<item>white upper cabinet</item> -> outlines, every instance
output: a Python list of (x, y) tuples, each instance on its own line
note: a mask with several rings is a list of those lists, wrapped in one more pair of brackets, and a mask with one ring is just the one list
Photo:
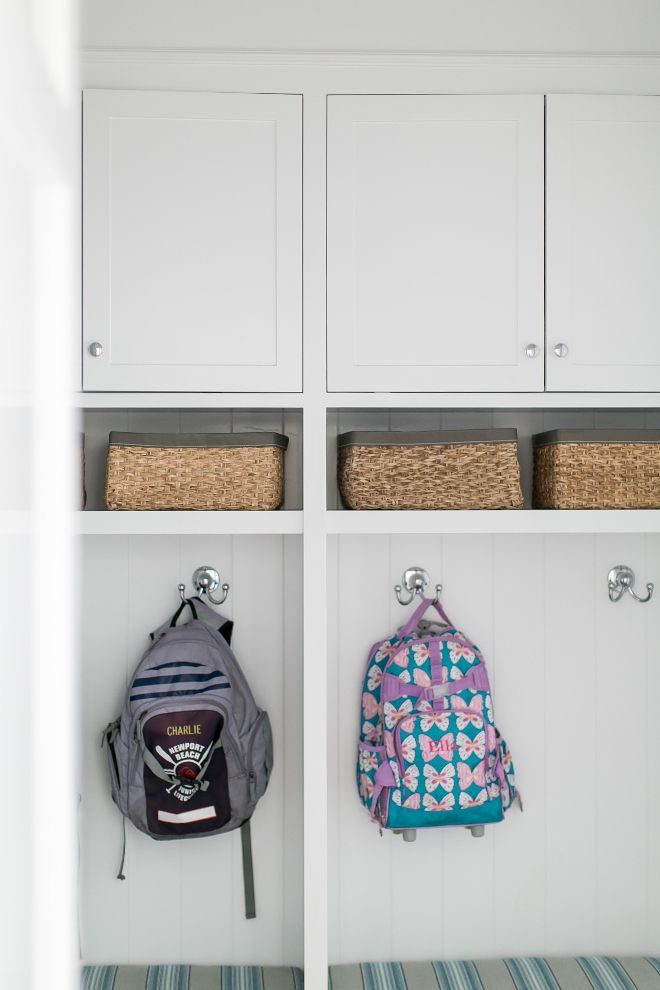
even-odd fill
[(557, 96), (547, 96), (546, 296), (547, 389), (572, 391), (660, 391), (660, 96)]
[(544, 387), (543, 256), (544, 101), (542, 96), (331, 96), (328, 100), (328, 382), (330, 391), (542, 391)]
[[(85, 390), (156, 391), (296, 391), (302, 387), (301, 287), (302, 100), (301, 96), (89, 90), (84, 93), (84, 386)], [(103, 347), (98, 357), (88, 351), (95, 341)]]

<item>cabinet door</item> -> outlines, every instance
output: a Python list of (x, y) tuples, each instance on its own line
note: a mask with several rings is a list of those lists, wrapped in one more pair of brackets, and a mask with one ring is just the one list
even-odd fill
[[(301, 389), (301, 171), (302, 103), (301, 96), (87, 90), (84, 94), (84, 321), (83, 350), (85, 390), (190, 391), (292, 391)], [(92, 341), (102, 344), (102, 354), (96, 358), (88, 351)]]
[[(543, 355), (543, 96), (331, 96), (328, 101), (328, 345), (329, 390), (406, 391), (542, 391), (544, 386)], [(539, 349), (536, 357), (526, 357), (525, 348), (530, 344)]]
[[(547, 97), (546, 299), (547, 381), (548, 390), (660, 391), (660, 97), (616, 96), (551, 96)], [(563, 344), (564, 357), (556, 355), (555, 348)]]

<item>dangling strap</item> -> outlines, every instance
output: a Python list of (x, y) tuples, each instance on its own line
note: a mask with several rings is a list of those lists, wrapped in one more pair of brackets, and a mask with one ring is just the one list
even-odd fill
[(439, 602), (429, 599), (424, 599), (405, 626), (403, 626), (398, 635), (399, 640), (403, 640), (407, 636), (413, 631), (430, 606), (434, 607), (444, 622), (452, 628), (455, 628), (447, 616)]
[(251, 838), (250, 819), (242, 822), (241, 829), (242, 855), (244, 886), (245, 908), (245, 915), (247, 919), (252, 919), (256, 918), (255, 894)]
[(117, 879), (122, 880), (126, 879), (123, 871), (125, 859), (126, 847), (126, 818), (122, 815), (123, 831), (123, 841), (121, 862), (117, 876)]
[(170, 627), (175, 627), (179, 618), (187, 604), (189, 605), (192, 613), (193, 619), (197, 619), (197, 613), (194, 605), (192, 599), (185, 599), (179, 607), (172, 618), (170, 623)]

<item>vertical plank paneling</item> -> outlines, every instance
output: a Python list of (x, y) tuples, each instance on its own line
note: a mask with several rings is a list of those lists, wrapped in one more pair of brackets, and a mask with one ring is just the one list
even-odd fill
[(643, 952), (645, 944), (647, 897), (647, 733), (649, 728), (644, 693), (646, 672), (645, 606), (634, 602), (629, 596), (614, 605), (608, 600), (606, 578), (610, 568), (622, 562), (632, 567), (638, 578), (638, 592), (644, 589), (646, 560), (643, 535), (613, 535), (596, 538), (594, 585), (596, 590), (597, 694), (597, 797), (598, 823), (596, 838), (598, 858), (597, 892), (598, 896), (598, 952), (605, 954), (637, 954)]
[(338, 705), (330, 714), (330, 732), (336, 743), (332, 748), (339, 769), (336, 796), (339, 807), (339, 861), (330, 867), (329, 877), (340, 886), (341, 957), (355, 961), (364, 958), (365, 945), (369, 945), (378, 958), (390, 957), (392, 940), (392, 920), (390, 915), (377, 911), (365, 913), (363, 891), (369, 891), (370, 902), (376, 905), (391, 903), (392, 893), (390, 860), (392, 835), (379, 836), (377, 828), (372, 824), (357, 797), (355, 771), (359, 728), (361, 688), (369, 649), (375, 641), (385, 638), (388, 631), (389, 537), (363, 536), (352, 539), (346, 537), (340, 538), (340, 580), (338, 593), (341, 619), (336, 675), (338, 682)]
[[(660, 680), (660, 598), (645, 607), (629, 599), (613, 605), (607, 598), (606, 573), (615, 563), (628, 563), (636, 571), (640, 592), (648, 579), (660, 584), (660, 539), (654, 536), (581, 535), (340, 537), (336, 571), (337, 605), (330, 601), (338, 646), (331, 651), (331, 740), (331, 792), (332, 961), (485, 957), (509, 955), (639, 954), (657, 952), (660, 864), (655, 824), (660, 813), (660, 736), (654, 729)], [(511, 746), (526, 812), (513, 808), (501, 824), (487, 828), (485, 838), (476, 840), (462, 830), (420, 834), (412, 845), (391, 834), (382, 838), (361, 813), (354, 785), (353, 728), (347, 718), (358, 706), (367, 641), (399, 626), (411, 611), (396, 605), (391, 588), (407, 566), (422, 565), (444, 586), (443, 602), (449, 615), (483, 650), (493, 683), (497, 725)], [(366, 560), (369, 578), (356, 608), (355, 573), (363, 574)], [(410, 899), (411, 876), (428, 878), (432, 897), (421, 882)], [(364, 906), (364, 890), (378, 910), (376, 923)]]
[[(170, 963), (180, 962), (181, 956), (181, 860), (183, 843), (155, 841), (127, 823), (127, 881), (130, 885), (130, 963), (144, 963), (157, 959)], [(178, 597), (177, 587), (180, 577), (180, 537), (134, 536), (128, 539), (129, 597), (127, 632), (130, 676), (149, 643), (149, 632), (164, 622), (176, 610)]]
[[(595, 537), (587, 535), (557, 535), (545, 538), (546, 577), (544, 590), (546, 667), (545, 700), (539, 698), (545, 712), (546, 755), (545, 760), (546, 786), (547, 873), (545, 881), (547, 910), (547, 952), (551, 954), (594, 954), (597, 950), (597, 765), (598, 747), (597, 724), (598, 713), (597, 680), (599, 673), (596, 633), (597, 597), (607, 596), (604, 575), (598, 574), (594, 567)], [(526, 800), (525, 820), (531, 810), (526, 781), (523, 791)]]
[(506, 814), (505, 823), (493, 828), (495, 854), (496, 955), (512, 956), (543, 953), (546, 925), (545, 882), (546, 800), (545, 761), (547, 750), (544, 728), (545, 708), (544, 538), (540, 536), (494, 536), (493, 588), (494, 592), (493, 636), (494, 646), (492, 661), (486, 653), (486, 661), (493, 674), (491, 680), (494, 696), (494, 709), (497, 727), (511, 748), (517, 780), (526, 802), (524, 815), (516, 803)]
[[(282, 962), (284, 853), (283, 840), (287, 822), (284, 805), (283, 778), (284, 755), (283, 630), (282, 588), (283, 584), (282, 536), (245, 536), (233, 538), (235, 546), (233, 573), (235, 590), (233, 613), (235, 624), (235, 649), (258, 705), (271, 713), (274, 744), (274, 767), (271, 781), (254, 814), (252, 832), (257, 908), (257, 919), (247, 921), (244, 916), (242, 872), (237, 862), (234, 872), (234, 922), (233, 955), (236, 962), (249, 957), (263, 964), (271, 960)], [(238, 831), (234, 843), (236, 850), (240, 847)]]
[[(658, 839), (658, 823), (660, 819), (660, 733), (655, 730), (658, 717), (658, 700), (660, 696), (660, 599), (656, 597), (644, 610), (646, 645), (646, 700), (648, 733), (647, 750), (647, 803), (646, 840), (648, 853), (647, 866), (647, 884), (648, 912), (644, 936), (646, 947), (658, 947), (660, 927), (660, 843)], [(653, 596), (660, 596), (660, 535), (654, 534), (645, 537), (645, 551), (644, 572), (638, 576), (643, 585), (652, 580), (658, 589)]]
[[(492, 955), (494, 951), (495, 920), (494, 903), (494, 830), (500, 826), (486, 827), (484, 837), (476, 839), (465, 829), (447, 829), (444, 838), (444, 927), (445, 953), (451, 958), (468, 958), (475, 953), (475, 931), (479, 932), (478, 955)], [(489, 667), (493, 670), (493, 538), (489, 536), (451, 536), (443, 538), (443, 606), (448, 616), (482, 651)]]
[[(266, 536), (156, 537), (88, 537), (86, 543), (83, 669), (84, 767), (81, 812), (81, 915), (84, 962), (300, 964), (302, 943), (301, 856), (301, 640), (300, 615), (301, 547), (299, 538)], [(214, 565), (231, 585), (229, 600), (219, 611), (236, 620), (236, 651), (259, 704), (269, 710), (275, 738), (275, 766), (270, 787), (255, 812), (253, 833), (258, 917), (254, 922), (245, 920), (239, 832), (183, 842), (156, 842), (127, 823), (126, 882), (115, 880), (121, 848), (121, 818), (110, 799), (106, 756), (98, 746), (101, 729), (120, 712), (127, 683), (148, 642), (148, 633), (175, 611), (178, 602), (177, 583), (184, 581), (190, 594), (193, 569), (203, 564)]]
[(327, 691), (328, 726), (327, 792), (328, 796), (328, 857), (329, 873), (328, 896), (328, 949), (331, 960), (342, 958), (341, 879), (339, 875), (341, 854), (341, 819), (344, 812), (340, 787), (340, 756), (339, 741), (340, 721), (338, 715), (340, 705), (345, 706), (347, 714), (351, 715), (350, 699), (340, 698), (340, 668), (339, 657), (341, 617), (339, 595), (340, 536), (330, 535), (327, 542), (327, 599), (328, 615), (327, 632), (328, 668)]
[[(234, 960), (234, 930), (243, 915), (242, 901), (237, 883), (240, 879), (240, 844), (233, 833), (171, 844), (180, 846), (181, 866), (181, 892), (180, 923), (182, 947), (196, 946), (195, 954), (200, 961), (211, 964), (219, 958)], [(233, 565), (232, 538), (228, 536), (193, 536), (180, 538), (179, 580), (186, 584), (186, 595), (195, 594), (191, 580), (195, 569), (200, 566), (210, 565), (219, 571), (221, 583), (226, 582), (230, 584), (228, 600), (216, 610), (228, 618), (234, 618), (237, 590)], [(187, 961), (186, 951), (183, 947), (181, 962)], [(187, 610), (180, 621), (186, 621), (189, 616)], [(200, 884), (202, 875), (206, 880)]]
[(281, 776), (284, 807), (282, 859), (283, 865), (283, 922), (281, 962), (299, 966), (303, 965), (303, 807), (303, 734), (303, 689), (302, 598), (303, 576), (302, 536), (289, 536), (283, 540), (283, 659), (282, 687), (283, 695), (281, 741)]
[(81, 665), (81, 798), (79, 822), (81, 851), (80, 912), (81, 942), (85, 958), (94, 961), (129, 958), (129, 902), (130, 880), (122, 882), (116, 879), (120, 863), (122, 844), (122, 815), (112, 801), (106, 751), (100, 747), (101, 730), (120, 713), (132, 661), (127, 646), (128, 569), (127, 550), (128, 537), (86, 537), (84, 551), (82, 588), (86, 597), (82, 610), (81, 649), (84, 659)]
[[(442, 894), (446, 884), (444, 857), (447, 835), (418, 829), (416, 842), (405, 843), (401, 836), (391, 836), (392, 892), (391, 911), (393, 923), (392, 951), (397, 959), (412, 960), (424, 958), (429, 944), (434, 944), (442, 955), (446, 922), (446, 904)], [(407, 537), (391, 536), (390, 579), (387, 594), (390, 616), (389, 628), (392, 633), (409, 619), (421, 601), (417, 596), (412, 604), (404, 608), (397, 602), (392, 586), (401, 583), (404, 570), (414, 566), (421, 566), (429, 573), (430, 585), (426, 593), (426, 598), (433, 598), (435, 585), (443, 582), (443, 537), (418, 535)], [(434, 877), (433, 883), (415, 883), (415, 925), (410, 924), (410, 903), (411, 877)], [(425, 616), (429, 619), (439, 618), (434, 609), (430, 608)]]

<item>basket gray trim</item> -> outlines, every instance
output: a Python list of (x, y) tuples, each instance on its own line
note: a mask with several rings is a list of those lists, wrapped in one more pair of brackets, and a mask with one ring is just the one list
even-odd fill
[(386, 431), (354, 431), (339, 435), (337, 439), (338, 447), (357, 446), (438, 446), (491, 443), (495, 444), (502, 443), (517, 442), (517, 430), (510, 428), (505, 429), (477, 430), (423, 431), (408, 432)]
[(109, 446), (128, 446), (174, 448), (218, 448), (241, 447), (260, 447), (273, 446), (286, 450), (290, 439), (286, 436), (275, 432), (184, 434), (128, 433), (112, 431), (109, 436)]
[(534, 435), (532, 439), (534, 448), (563, 443), (629, 443), (636, 444), (660, 443), (660, 430), (654, 429), (558, 429)]

